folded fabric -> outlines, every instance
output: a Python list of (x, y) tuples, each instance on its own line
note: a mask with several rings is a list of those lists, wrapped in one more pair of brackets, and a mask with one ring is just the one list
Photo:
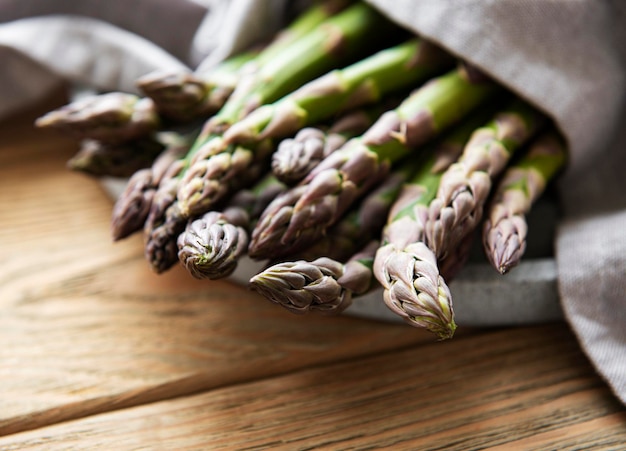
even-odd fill
[[(622, 402), (626, 403), (626, 200), (623, 174), (626, 170), (626, 6), (611, 0), (545, 0), (541, 2), (524, 0), (368, 0), (396, 22), (440, 44), (454, 54), (474, 64), (551, 116), (569, 141), (571, 159), (559, 186), (565, 213), (555, 242), (561, 305), (585, 352)], [(132, 8), (120, 0), (72, 2), (66, 1), (0, 0), (0, 57), (5, 62), (0, 70), (0, 118), (47, 91), (60, 78), (102, 89), (134, 91), (134, 79), (156, 68), (177, 67), (205, 70), (219, 60), (276, 31), (292, 3), (282, 0), (135, 1)]]

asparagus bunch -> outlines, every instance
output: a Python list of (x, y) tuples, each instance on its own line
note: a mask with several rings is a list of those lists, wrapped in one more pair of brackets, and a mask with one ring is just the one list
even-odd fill
[(161, 125), (161, 119), (156, 110), (154, 103), (149, 98), (141, 98), (133, 94), (118, 92), (113, 92), (99, 95), (85, 97), (48, 113), (37, 119), (35, 123), (37, 127), (56, 129), (74, 136), (79, 139), (95, 140), (108, 144), (118, 144), (144, 137), (156, 131)]
[[(187, 216), (199, 215), (209, 209), (240, 186), (242, 180), (252, 181), (251, 173), (258, 172), (257, 167), (269, 163), (269, 157), (273, 148), (268, 152), (260, 151), (267, 139), (256, 141), (254, 147), (227, 143), (222, 134), (236, 122), (261, 105), (274, 101), (329, 70), (347, 63), (362, 56), (372, 37), (372, 31), (376, 29), (387, 30), (393, 25), (365, 3), (357, 3), (326, 20), (315, 29), (299, 38), (276, 54), (258, 69), (245, 76), (219, 113), (208, 121), (196, 145), (199, 149), (184, 176), (177, 196), (182, 212)], [(261, 52), (259, 59), (265, 60), (265, 52)]]
[(449, 288), (439, 273), (436, 256), (424, 243), (425, 222), (427, 215), (427, 207), (435, 196), (443, 173), (461, 154), (465, 145), (473, 131), (487, 120), (490, 110), (484, 107), (433, 145), (428, 151), (430, 155), (410, 182), (404, 186), (389, 213), (388, 222), (383, 231), (381, 245), (376, 254), (374, 265), (374, 275), (384, 289), (383, 299), (387, 306), (411, 325), (425, 328), (436, 334), (441, 339), (450, 338), (456, 329)]
[[(152, 206), (144, 225), (145, 256), (153, 270), (160, 273), (170, 268), (178, 261), (177, 237), (185, 228), (187, 220), (202, 213), (203, 211), (191, 213), (180, 201), (180, 192), (184, 179), (192, 167), (195, 175), (200, 171), (209, 176), (217, 179), (217, 183), (211, 183), (203, 188), (209, 190), (213, 189), (220, 192), (220, 198), (245, 186), (261, 176), (267, 165), (266, 159), (271, 150), (271, 142), (266, 141), (257, 146), (257, 156), (239, 146), (226, 153), (206, 161), (212, 154), (212, 138), (220, 139), (218, 129), (238, 118), (248, 96), (254, 94), (256, 89), (266, 88), (263, 95), (278, 96), (283, 94), (285, 80), (272, 81), (268, 79), (265, 85), (257, 77), (272, 75), (263, 69), (291, 47), (295, 45), (306, 35), (314, 30), (334, 10), (333, 5), (338, 8), (346, 2), (335, 0), (330, 0), (325, 6), (319, 5), (308, 10), (282, 33), (252, 60), (241, 67), (239, 84), (218, 113), (205, 123), (201, 133), (194, 142), (186, 156), (175, 163), (173, 171), (160, 184), (153, 198)], [(228, 177), (229, 168), (246, 168), (235, 177)], [(187, 188), (196, 186), (191, 183)]]
[(373, 285), (375, 281), (372, 274), (372, 266), (374, 255), (378, 246), (378, 241), (373, 241), (362, 250), (351, 257), (345, 264), (327, 257), (321, 257), (310, 262), (303, 260), (279, 263), (268, 268), (253, 277), (250, 281), (250, 287), (271, 301), (282, 306), (291, 312), (300, 314), (316, 311), (326, 314), (337, 314), (344, 310), (352, 303), (352, 299), (367, 292)]
[(482, 234), (485, 253), (493, 267), (503, 275), (518, 264), (526, 248), (527, 225), (525, 217), (538, 197), (543, 193), (548, 182), (563, 168), (566, 158), (565, 144), (562, 137), (553, 129), (545, 132), (532, 142), (529, 148), (515, 164), (509, 166), (499, 182), (487, 212)]
[(412, 94), (395, 109), (382, 115), (364, 135), (349, 141), (340, 149), (332, 153), (295, 188), (301, 195), (288, 192), (278, 198), (268, 206), (253, 232), (249, 252), (252, 258), (276, 258), (299, 251), (323, 235), (327, 229), (341, 217), (353, 203), (386, 175), (391, 165), (410, 153), (462, 118), (499, 91), (497, 85), (486, 79), (470, 79), (463, 66), (432, 80)]
[[(276, 263), (250, 280), (251, 287), (292, 312), (339, 313), (374, 284), (374, 277), (384, 286), (383, 302), (412, 325), (429, 329), (442, 339), (451, 337), (456, 327), (450, 292), (447, 283), (465, 263), (493, 181), (505, 173), (487, 212), (482, 241), (491, 262), (503, 273), (516, 265), (524, 251), (526, 228), (524, 215), (564, 161), (563, 146), (554, 136), (538, 139), (530, 153), (511, 165), (511, 157), (539, 130), (546, 118), (519, 99), (497, 115), (478, 107), (490, 101), (503, 90), (472, 67), (462, 64), (452, 71), (452, 57), (419, 37), (405, 41), (394, 25), (365, 3), (340, 0), (316, 2), (264, 48), (235, 55), (205, 71), (148, 74), (137, 81), (147, 98), (121, 93), (111, 93), (72, 103), (39, 119), (38, 126), (62, 129), (85, 141), (85, 149), (69, 162), (77, 169), (102, 174), (105, 162), (110, 169), (135, 172), (113, 210), (112, 233), (116, 241), (144, 227), (145, 255), (155, 272), (163, 272), (179, 261), (196, 278), (215, 279), (232, 274), (242, 254)], [(159, 143), (153, 136), (173, 121), (183, 125), (199, 118), (206, 121), (199, 135), (186, 145), (168, 146), (149, 168), (139, 169), (142, 153), (131, 154), (136, 160), (111, 158), (134, 146)], [(378, 105), (391, 94), (414, 89), (427, 80), (400, 104), (366, 111), (365, 105)], [(394, 36), (396, 45), (378, 51), (389, 42), (374, 42), (378, 36)], [(340, 116), (331, 127), (312, 128)], [(451, 127), (454, 132), (426, 146)], [(110, 160), (96, 159), (106, 151)], [(292, 185), (288, 190), (276, 177)]]
[(209, 211), (197, 219), (189, 221), (184, 232), (178, 236), (178, 258), (191, 275), (199, 279), (217, 279), (226, 277), (234, 271), (241, 256), (246, 253), (249, 240), (249, 232), (254, 222), (268, 203), (280, 193), (286, 189), (285, 185), (280, 182), (270, 173), (249, 190), (242, 190), (235, 194), (223, 211)]

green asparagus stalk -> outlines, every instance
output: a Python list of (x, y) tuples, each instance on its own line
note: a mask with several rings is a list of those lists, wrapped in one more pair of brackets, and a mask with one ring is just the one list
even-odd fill
[(197, 219), (189, 221), (184, 232), (178, 236), (178, 257), (182, 264), (195, 278), (212, 280), (227, 277), (236, 269), (239, 259), (245, 254), (249, 240), (249, 232), (254, 222), (268, 203), (287, 187), (270, 174), (266, 176), (252, 188), (248, 190), (241, 190), (234, 195), (223, 212), (212, 211), (206, 213)]
[(399, 107), (382, 115), (378, 121), (361, 137), (350, 140), (340, 149), (332, 153), (325, 159), (296, 187), (303, 194), (291, 204), (286, 203), (289, 192), (279, 197), (269, 205), (253, 232), (249, 252), (253, 258), (275, 258), (297, 252), (317, 239), (346, 212), (353, 203), (386, 175), (391, 164), (406, 156), (458, 121), (498, 91), (497, 85), (488, 80), (474, 81), (468, 78), (462, 67), (429, 82), (407, 98)]
[(449, 250), (455, 247), (466, 235), (474, 230), (482, 218), (483, 207), (490, 192), (493, 179), (501, 173), (516, 150), (529, 140), (545, 122), (545, 116), (520, 99), (515, 99), (487, 125), (475, 131), (460, 157), (459, 161), (449, 167), (442, 177), (436, 197), (429, 205), (428, 216), (425, 226), (426, 242), (439, 258), (443, 258)]
[(224, 133), (226, 143), (248, 143), (270, 138), (281, 138), (291, 135), (305, 126), (317, 123), (339, 112), (363, 105), (379, 102), (383, 97), (391, 92), (412, 87), (453, 66), (453, 60), (450, 55), (428, 42), (415, 38), (401, 44), (384, 50), (342, 69), (336, 69), (310, 82), (274, 103), (261, 106), (244, 118), (234, 124)]
[(281, 263), (271, 266), (255, 276), (250, 281), (250, 287), (271, 301), (282, 306), (293, 313), (302, 314), (315, 311), (325, 314), (337, 314), (344, 310), (351, 305), (353, 298), (366, 293), (375, 283), (372, 273), (372, 262), (378, 245), (378, 241), (373, 241), (361, 251), (350, 258), (345, 264), (327, 257), (322, 257), (310, 262), (303, 260)]
[(106, 94), (91, 96), (80, 99), (46, 114), (37, 119), (35, 123), (37, 127), (56, 129), (69, 133), (79, 139), (90, 139), (110, 144), (117, 144), (137, 139), (148, 135), (157, 130), (162, 123), (152, 100), (131, 94), (119, 92), (111, 92)]
[(375, 258), (383, 259), (384, 272), (384, 280), (394, 281), (383, 290), (383, 298), (386, 305), (409, 324), (416, 327), (423, 328), (433, 333), (441, 340), (452, 338), (457, 326), (455, 322), (450, 290), (439, 271), (434, 253), (421, 241), (417, 241), (406, 246), (403, 251), (390, 256), (383, 254)]
[(404, 186), (389, 213), (387, 224), (383, 229), (381, 245), (376, 254), (373, 273), (384, 289), (383, 299), (387, 306), (412, 326), (426, 328), (442, 339), (451, 337), (456, 327), (449, 288), (439, 271), (435, 255), (424, 243), (424, 223), (427, 216), (428, 203), (435, 197), (442, 174), (461, 154), (473, 131), (485, 123), (491, 115), (491, 109), (482, 108), (468, 118), (439, 140), (427, 151), (429, 155), (411, 181)]
[(234, 90), (241, 76), (242, 67), (257, 55), (259, 51), (249, 51), (240, 53), (225, 60), (206, 72), (193, 72), (186, 70), (160, 70), (152, 72), (139, 78), (137, 84), (141, 91), (154, 102), (157, 111), (163, 116), (178, 122), (187, 122), (211, 115), (218, 111), (226, 102)]
[(186, 154), (190, 145), (190, 137), (179, 136), (165, 139), (167, 147), (156, 159), (151, 167), (136, 171), (130, 178), (124, 190), (114, 205), (112, 213), (111, 231), (113, 240), (116, 241), (125, 238), (142, 229), (147, 218), (154, 195), (162, 179), (169, 177), (168, 170), (176, 162)]
[(386, 30), (393, 25), (365, 3), (357, 3), (331, 18), (287, 47), (241, 82), (219, 113), (207, 122), (196, 144), (198, 149), (193, 161), (183, 178), (178, 195), (181, 212), (187, 216), (199, 215), (209, 210), (244, 180), (251, 183), (249, 165), (269, 164), (270, 152), (261, 152), (256, 145), (252, 148), (227, 144), (221, 135), (235, 122), (260, 105), (276, 100), (294, 89), (329, 70), (359, 57), (366, 49), (374, 29)]
[(292, 138), (283, 139), (279, 144), (276, 150), (272, 155), (272, 171), (278, 179), (289, 185), (294, 185), (300, 181), (319, 164), (322, 160), (345, 144), (348, 140), (365, 132), (383, 112), (392, 107), (390, 104), (384, 111), (380, 104), (368, 109), (361, 108), (353, 110), (343, 115), (329, 128), (315, 127), (306, 127), (302, 129)]
[(566, 147), (563, 139), (554, 129), (543, 133), (532, 142), (528, 150), (517, 162), (506, 169), (499, 183), (487, 213), (483, 229), (483, 244), (487, 257), (494, 268), (504, 274), (517, 265), (525, 252), (527, 227), (525, 216), (530, 210), (533, 204), (544, 191), (547, 184), (564, 166), (566, 159)]
[(132, 176), (136, 171), (150, 167), (158, 155), (164, 151), (164, 145), (152, 137), (145, 137), (118, 144), (109, 144), (94, 140), (82, 140), (79, 151), (66, 163), (69, 169), (97, 177), (106, 176), (123, 178)]

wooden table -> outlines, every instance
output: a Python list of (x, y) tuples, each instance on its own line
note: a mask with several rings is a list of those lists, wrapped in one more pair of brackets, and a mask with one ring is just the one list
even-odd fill
[(32, 130), (34, 117), (65, 102), (59, 94), (0, 126), (0, 450), (102, 449), (111, 450), (148, 449), (443, 449), (626, 449), (626, 411), (591, 367), (568, 327), (563, 323), (511, 328), (460, 331), (452, 341), (438, 343), (428, 334), (411, 327), (347, 317), (295, 316), (232, 283), (196, 281), (178, 267), (161, 276), (152, 273), (143, 259), (140, 235), (115, 244), (109, 238), (109, 221), (112, 204), (95, 180), (66, 170), (65, 162), (77, 148), (74, 142), (55, 134)]

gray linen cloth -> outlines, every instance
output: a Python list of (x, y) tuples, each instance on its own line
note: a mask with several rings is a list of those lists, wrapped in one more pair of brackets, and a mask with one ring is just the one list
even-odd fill
[[(558, 183), (565, 215), (559, 225), (555, 242), (560, 302), (565, 315), (586, 354), (620, 400), (626, 404), (626, 200), (624, 174), (626, 170), (626, 6), (618, 0), (368, 0), (394, 21), (442, 45), (449, 51), (477, 65), (506, 86), (550, 115), (567, 137), (572, 155), (566, 172)], [(100, 89), (135, 92), (134, 79), (156, 68), (185, 67), (203, 70), (258, 39), (266, 38), (283, 23), (288, 9), (306, 4), (284, 0), (180, 0), (176, 2), (157, 0), (62, 1), (58, 0), (0, 0), (0, 119), (45, 94), (62, 79)]]

